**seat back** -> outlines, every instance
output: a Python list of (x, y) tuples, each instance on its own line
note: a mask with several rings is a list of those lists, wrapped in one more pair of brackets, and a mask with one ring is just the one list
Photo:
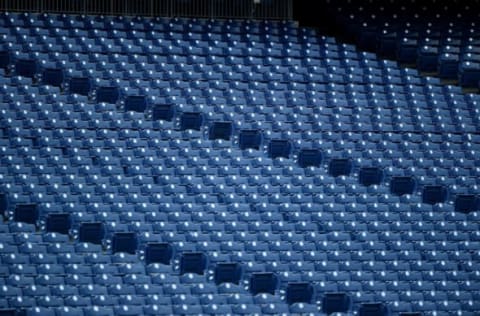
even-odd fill
[(297, 283), (288, 283), (286, 291), (286, 300), (288, 304), (301, 303), (311, 303), (313, 298), (314, 290), (311, 284), (307, 282), (299, 282)]
[(268, 149), (269, 157), (273, 159), (282, 157), (285, 158), (289, 158), (292, 148), (292, 147), (291, 143), (287, 140), (271, 140), (269, 144)]
[(233, 126), (231, 122), (214, 122), (212, 126), (210, 128), (209, 135), (209, 139), (213, 140), (217, 139), (230, 140), (233, 130)]
[(20, 205), (16, 205), (14, 212), (14, 221), (27, 223), (30, 224), (36, 224), (39, 218), (39, 212), (38, 208), (36, 204), (18, 204)]
[(416, 188), (416, 182), (414, 178), (409, 176), (400, 176), (398, 177), (393, 177), (390, 182), (390, 190), (392, 194), (399, 195), (399, 196), (407, 194), (413, 194)]
[(344, 175), (346, 176), (350, 174), (352, 170), (353, 165), (351, 160), (347, 158), (335, 158), (330, 161), (329, 166), (329, 174), (334, 177), (336, 177)]
[(274, 273), (270, 272), (263, 272), (259, 273), (252, 273), (250, 280), (250, 292), (255, 295), (262, 293), (268, 293), (274, 295), (278, 285), (278, 279)]
[(145, 258), (146, 264), (157, 263), (161, 263), (166, 265), (170, 264), (171, 259), (173, 256), (173, 249), (170, 244), (166, 243), (148, 243), (145, 249)]
[(262, 137), (263, 139), (261, 132), (258, 130), (241, 130), (239, 134), (239, 145), (242, 150), (251, 148), (252, 149), (260, 149), (260, 147), (262, 143)]
[(322, 162), (322, 154), (320, 150), (312, 149), (304, 149), (299, 152), (298, 157), (298, 163), (302, 168), (311, 167), (320, 167), (320, 166)]
[(62, 234), (68, 234), (71, 228), (71, 221), (70, 214), (68, 213), (54, 213), (48, 215), (46, 221), (46, 231), (49, 232), (54, 232)]
[(97, 244), (101, 244), (103, 239), (105, 235), (105, 231), (103, 223), (99, 222), (91, 222), (87, 223), (83, 223), (80, 225), (79, 232), (79, 241), (82, 242), (87, 242)]
[(239, 284), (242, 276), (242, 271), (241, 266), (237, 263), (218, 263), (215, 268), (214, 277), (215, 283), (218, 285), (224, 283), (230, 283)]
[(365, 186), (376, 185), (380, 185), (383, 180), (383, 171), (381, 168), (375, 167), (364, 167), (360, 169), (359, 174), (359, 183)]

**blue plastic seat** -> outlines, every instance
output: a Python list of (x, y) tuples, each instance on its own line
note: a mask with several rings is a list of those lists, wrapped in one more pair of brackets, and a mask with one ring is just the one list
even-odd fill
[(31, 224), (36, 224), (39, 218), (39, 212), (38, 208), (36, 204), (19, 204), (15, 207), (13, 219), (17, 222), (21, 222)]
[(63, 234), (69, 234), (69, 232), (71, 228), (71, 221), (70, 214), (68, 213), (51, 213), (53, 214), (48, 214), (46, 221), (46, 231), (49, 232), (53, 232)]
[(96, 244), (102, 244), (103, 239), (105, 236), (105, 231), (104, 224), (100, 222), (88, 222), (86, 223), (81, 223), (80, 227), (79, 228), (79, 234), (78, 238), (79, 242), (86, 242)]
[(290, 142), (287, 140), (273, 139), (275, 140), (271, 140), (268, 146), (268, 151), (269, 157), (273, 159), (278, 158), (289, 158), (292, 150), (292, 146)]
[(214, 275), (214, 280), (217, 285), (224, 283), (228, 283), (239, 284), (242, 277), (242, 270), (241, 266), (237, 263), (218, 263), (215, 268)]
[(480, 202), (477, 196), (469, 194), (460, 194), (456, 196), (455, 203), (455, 210), (456, 212), (467, 213), (474, 212), (478, 210), (479, 208)]
[(65, 78), (63, 69), (59, 68), (45, 68), (42, 75), (42, 80), (44, 84), (60, 87), (63, 85), (64, 81)]
[(327, 314), (338, 313), (347, 313), (350, 311), (352, 303), (350, 298), (347, 294), (342, 292), (336, 293), (325, 293), (325, 294), (322, 300), (322, 312)]
[(413, 177), (405, 176), (399, 176), (397, 177), (392, 177), (392, 178), (390, 182), (390, 190), (392, 194), (399, 195), (399, 196), (407, 194), (413, 194), (416, 188), (416, 182), (414, 178)]
[(382, 183), (383, 179), (383, 170), (377, 167), (364, 167), (360, 169), (359, 174), (359, 183), (365, 186), (375, 185), (379, 185)]
[(361, 316), (386, 316), (390, 315), (390, 313), (389, 308), (385, 305), (381, 303), (362, 303), (358, 311), (358, 315)]
[(158, 104), (153, 106), (152, 111), (152, 118), (153, 120), (157, 120), (172, 121), (175, 115), (175, 106), (172, 104)]
[(69, 92), (73, 94), (76, 94), (88, 96), (92, 90), (93, 89), (91, 79), (87, 77), (74, 77), (69, 80), (68, 88), (69, 86)]
[(335, 158), (330, 161), (329, 166), (329, 174), (334, 177), (343, 176), (347, 176), (351, 173), (353, 166), (353, 164), (351, 160), (347, 158)]
[(310, 304), (314, 298), (314, 290), (313, 286), (309, 283), (305, 282), (298, 282), (294, 283), (288, 283), (286, 291), (286, 300), (288, 304), (303, 303)]
[(130, 232), (118, 232), (113, 235), (112, 242), (112, 251), (113, 253), (122, 252), (133, 254), (135, 254), (138, 247), (138, 241), (136, 233)]
[(432, 204), (443, 203), (447, 200), (448, 194), (447, 188), (443, 186), (432, 185), (428, 185), (423, 187), (423, 192), (422, 199), (423, 203)]
[(173, 256), (173, 249), (171, 245), (167, 243), (147, 243), (145, 250), (145, 260), (146, 264), (159, 263), (169, 265), (171, 260)]
[(313, 167), (320, 167), (320, 166), (322, 162), (322, 154), (319, 150), (313, 149), (304, 149), (299, 152), (298, 157), (298, 163), (302, 168)]
[(266, 293), (274, 295), (278, 285), (278, 280), (277, 276), (273, 273), (269, 272), (256, 272), (251, 274), (250, 281), (250, 291), (252, 295), (256, 295), (262, 293)]
[(100, 103), (103, 102), (105, 103), (116, 104), (120, 97), (120, 92), (118, 88), (113, 86), (102, 86), (97, 88), (96, 93), (96, 101)]
[(262, 138), (263, 140), (262, 133), (258, 130), (247, 130), (245, 129), (240, 131), (239, 136), (239, 145), (242, 150), (249, 149), (254, 149), (258, 150), (262, 144)]
[(188, 273), (193, 273), (203, 275), (207, 266), (207, 257), (203, 253), (199, 252), (187, 252), (183, 253), (180, 259), (180, 274), (182, 275)]
[(214, 140), (218, 139), (229, 140), (232, 135), (233, 131), (233, 126), (231, 122), (213, 122), (212, 126), (210, 128), (209, 135), (209, 139)]
[(203, 116), (200, 112), (183, 112), (180, 118), (180, 129), (183, 130), (201, 130), (204, 121)]
[(125, 111), (130, 111), (144, 113), (147, 108), (147, 100), (145, 96), (136, 96), (130, 95), (125, 98)]

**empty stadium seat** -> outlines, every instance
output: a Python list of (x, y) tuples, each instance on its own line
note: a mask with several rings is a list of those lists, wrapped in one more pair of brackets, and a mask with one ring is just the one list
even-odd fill
[(455, 203), (455, 211), (457, 212), (468, 213), (477, 211), (479, 206), (479, 201), (477, 197), (478, 196), (467, 194), (460, 194), (456, 196)]
[(215, 268), (214, 275), (214, 280), (217, 285), (224, 283), (228, 283), (239, 284), (242, 277), (242, 270), (241, 266), (237, 263), (218, 263)]
[(203, 116), (201, 113), (197, 112), (185, 112), (181, 114), (180, 121), (180, 126), (181, 130), (201, 130), (203, 123)]
[(251, 274), (250, 281), (250, 291), (254, 296), (261, 293), (265, 293), (274, 295), (278, 285), (278, 280), (277, 276), (273, 273), (269, 272), (256, 272)]
[(421, 316), (424, 315), (420, 312), (401, 312), (400, 311), (399, 316)]
[(258, 150), (262, 144), (262, 135), (260, 131), (258, 130), (241, 130), (239, 134), (239, 143), (240, 147), (242, 150), (249, 149), (256, 149)]
[(403, 177), (392, 177), (391, 181), (390, 182), (390, 190), (392, 194), (399, 195), (399, 196), (407, 194), (412, 194), (415, 192), (416, 186), (416, 182), (414, 178), (412, 177), (407, 177), (401, 176)]
[[(125, 99), (124, 103), (125, 111), (141, 112), (145, 112), (147, 108), (147, 100), (145, 96), (127, 96)], [(111, 102), (109, 103), (113, 103), (115, 102)]]
[(96, 89), (96, 100), (97, 102), (101, 102), (113, 104), (117, 103), (120, 97), (120, 92), (118, 88), (113, 86), (101, 86)]
[(322, 155), (320, 151), (319, 150), (311, 149), (304, 149), (299, 152), (298, 157), (298, 161), (299, 165), (303, 168), (310, 167), (320, 167), (320, 166), (322, 162)]
[(348, 313), (351, 308), (351, 298), (345, 293), (338, 293), (325, 293), (325, 294), (322, 300), (322, 312), (327, 314), (338, 313)]
[(39, 212), (38, 208), (36, 204), (18, 204), (15, 208), (13, 217), (14, 221), (18, 222), (22, 222), (30, 224), (36, 224), (39, 218)]
[(70, 93), (88, 96), (92, 90), (93, 89), (91, 80), (87, 77), (74, 77), (69, 80), (68, 88)]
[(448, 194), (448, 193), (447, 189), (443, 186), (430, 185), (428, 186), (424, 186), (423, 189), (423, 193), (422, 197), (423, 199), (423, 203), (432, 204), (443, 203), (447, 200)]
[(36, 77), (38, 75), (39, 71), (39, 66), (37, 61), (33, 59), (17, 59), (15, 65), (15, 71), (17, 75), (32, 78), (32, 79)]
[(133, 254), (135, 254), (138, 246), (138, 242), (137, 238), (136, 233), (130, 232), (118, 232), (113, 235), (112, 242), (112, 251), (113, 253), (122, 252)]
[(175, 109), (174, 105), (170, 104), (158, 104), (153, 106), (152, 113), (152, 118), (153, 120), (157, 120), (172, 121), (175, 115)]
[(207, 260), (206, 256), (202, 253), (198, 252), (194, 252), (190, 253), (183, 253), (180, 259), (180, 275), (187, 273), (193, 273), (203, 275), (207, 266)]
[(362, 303), (358, 311), (358, 315), (361, 316), (386, 316), (390, 315), (390, 312), (387, 306), (381, 303)]
[(169, 265), (171, 260), (173, 256), (173, 249), (170, 244), (166, 243), (147, 243), (145, 250), (145, 258), (146, 264), (157, 263), (166, 264), (164, 265)]
[(96, 244), (102, 244), (103, 239), (105, 236), (105, 231), (104, 224), (100, 222), (85, 222), (80, 224), (79, 231), (78, 240), (81, 242), (86, 242)]
[(54, 86), (61, 87), (64, 81), (64, 73), (63, 69), (59, 68), (47, 68), (43, 70), (42, 77), (42, 82), (45, 84)]
[(297, 283), (288, 283), (286, 290), (286, 300), (288, 304), (302, 303), (306, 303), (310, 304), (314, 297), (314, 290), (313, 286), (309, 283), (305, 282), (299, 282)]
[(359, 183), (365, 186), (375, 185), (379, 185), (382, 183), (383, 179), (383, 170), (379, 168), (375, 167), (364, 167), (360, 169), (359, 174)]
[(283, 158), (289, 158), (291, 153), (292, 147), (291, 143), (289, 141), (285, 140), (271, 140), (268, 147), (268, 151), (269, 157), (274, 159), (282, 157)]
[(212, 126), (210, 128), (209, 135), (209, 139), (213, 140), (217, 139), (230, 140), (233, 130), (233, 126), (231, 122), (213, 122)]
[(16, 312), (18, 311), (17, 310), (13, 308), (3, 308), (1, 309), (0, 310), (0, 316), (17, 316), (21, 314)]
[(46, 220), (46, 228), (45, 228), (47, 232), (53, 232), (63, 234), (69, 234), (71, 227), (71, 218), (69, 213), (51, 213), (53, 214), (48, 214)]
[(352, 162), (350, 159), (346, 158), (335, 158), (330, 161), (329, 166), (329, 174), (334, 177), (343, 176), (347, 176), (351, 173), (353, 166)]

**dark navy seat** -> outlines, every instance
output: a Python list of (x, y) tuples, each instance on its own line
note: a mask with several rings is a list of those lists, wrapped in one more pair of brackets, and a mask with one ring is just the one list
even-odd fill
[(350, 311), (351, 307), (351, 299), (347, 294), (342, 292), (336, 293), (325, 293), (325, 294), (322, 300), (322, 312), (327, 314), (338, 313), (346, 313)]
[(203, 123), (203, 116), (201, 113), (197, 112), (186, 112), (181, 115), (180, 120), (180, 129), (183, 130), (201, 130)]
[(455, 210), (456, 212), (467, 213), (473, 212), (478, 210), (479, 206), (479, 200), (477, 196), (469, 194), (460, 194), (456, 196), (455, 203)]
[(198, 275), (203, 275), (207, 266), (207, 258), (203, 253), (199, 252), (193, 252), (189, 253), (183, 253), (180, 259), (180, 274), (191, 273), (200, 274)]
[(105, 235), (105, 231), (104, 224), (100, 222), (85, 222), (80, 224), (79, 231), (79, 238), (78, 238), (80, 242), (87, 242), (95, 244), (102, 244), (103, 239)]
[(39, 65), (37, 61), (33, 59), (18, 59), (15, 64), (15, 70), (16, 74), (20, 76), (32, 78), (32, 79), (36, 77), (36, 76), (39, 72)]
[(167, 243), (147, 243), (145, 250), (145, 258), (146, 264), (157, 263), (166, 264), (164, 265), (169, 265), (171, 260), (173, 256), (173, 249), (171, 245)]
[(320, 166), (322, 162), (322, 154), (320, 150), (312, 149), (304, 149), (299, 152), (298, 157), (298, 161), (299, 165), (303, 168), (310, 167), (320, 167)]
[(69, 232), (71, 228), (71, 218), (69, 213), (51, 213), (53, 214), (48, 214), (46, 221), (46, 231), (49, 232), (54, 232), (62, 234), (69, 234)]
[(231, 122), (214, 122), (210, 129), (209, 135), (209, 139), (213, 140), (217, 139), (230, 140), (233, 130), (233, 126)]
[(89, 95), (92, 90), (92, 83), (89, 77), (74, 77), (72, 78), (71, 78), (68, 85), (70, 93), (82, 95)]
[(135, 254), (137, 250), (138, 246), (138, 242), (136, 233), (130, 232), (118, 232), (113, 235), (112, 242), (112, 252), (115, 253), (119, 252), (123, 252), (131, 254)]
[(241, 130), (239, 134), (239, 145), (242, 150), (252, 148), (250, 149), (254, 149), (258, 150), (262, 144), (262, 133), (258, 130)]
[(239, 284), (242, 277), (242, 270), (241, 266), (237, 263), (218, 263), (215, 268), (214, 277), (215, 283), (218, 285), (224, 283), (230, 283)]
[(39, 218), (39, 212), (38, 208), (36, 204), (18, 204), (20, 205), (16, 205), (14, 212), (14, 221), (18, 222), (22, 222), (30, 224), (36, 224)]
[[(147, 107), (147, 100), (145, 96), (127, 96), (125, 100), (125, 111), (141, 112), (145, 112), (145, 111)], [(114, 102), (109, 102), (112, 103), (116, 103)]]
[(60, 87), (63, 85), (64, 81), (65, 78), (63, 69), (59, 68), (47, 68), (43, 70), (42, 79), (43, 83), (49, 85)]
[(350, 159), (346, 158), (335, 158), (337, 159), (332, 159), (329, 164), (329, 174), (334, 177), (342, 176), (346, 176), (350, 174), (352, 170), (353, 166), (352, 162)]
[(278, 285), (278, 278), (274, 273), (270, 272), (260, 272), (256, 273), (253, 273), (250, 278), (250, 292), (255, 295), (262, 293), (266, 293), (274, 295)]
[(153, 106), (152, 113), (152, 118), (153, 120), (157, 120), (172, 121), (175, 115), (175, 109), (174, 105), (170, 104), (158, 104)]
[(286, 300), (288, 304), (302, 303), (306, 303), (310, 304), (312, 302), (314, 294), (314, 288), (310, 283), (306, 282), (292, 282), (287, 284), (286, 295)]
[(383, 170), (377, 167), (364, 167), (360, 169), (359, 174), (359, 183), (365, 186), (375, 185), (379, 185), (382, 183), (383, 179)]
[(271, 140), (268, 149), (269, 157), (274, 159), (282, 157), (283, 158), (289, 158), (291, 153), (292, 147), (291, 143), (287, 140)]
[(414, 178), (413, 177), (405, 176), (400, 176), (396, 177), (393, 177), (390, 182), (390, 190), (392, 194), (399, 195), (399, 196), (407, 194), (413, 194), (416, 188), (416, 182)]
[(381, 303), (362, 303), (360, 307), (358, 313), (359, 316), (386, 316), (390, 315), (390, 312), (387, 306)]
[(97, 88), (96, 93), (96, 101), (99, 102), (115, 104), (119, 100), (120, 96), (120, 93), (118, 88), (113, 86), (102, 86)]
[(424, 185), (422, 199), (423, 197), (423, 203), (432, 204), (443, 203), (447, 200), (448, 194), (447, 188), (443, 186), (431, 185), (427, 186), (425, 186)]

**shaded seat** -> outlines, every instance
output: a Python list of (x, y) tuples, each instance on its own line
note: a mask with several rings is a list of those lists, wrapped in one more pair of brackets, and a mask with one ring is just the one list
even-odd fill
[(437, 185), (427, 185), (429, 186), (424, 186), (423, 190), (422, 199), (423, 203), (432, 204), (442, 203), (446, 201), (448, 196), (448, 192), (446, 187)]
[(112, 251), (113, 253), (122, 252), (133, 254), (135, 254), (138, 247), (138, 241), (136, 233), (130, 232), (120, 232), (114, 234), (112, 240)]
[(237, 263), (218, 263), (215, 268), (214, 275), (214, 280), (217, 285), (224, 283), (230, 283), (239, 284), (242, 277), (242, 270), (241, 266)]
[(183, 130), (201, 130), (201, 128), (203, 124), (203, 116), (201, 113), (197, 112), (185, 112), (181, 115), (180, 120), (180, 129)]
[(39, 72), (39, 65), (37, 61), (33, 59), (18, 59), (15, 64), (15, 73), (20, 76), (32, 78), (32, 79), (36, 77)]
[(242, 150), (251, 148), (252, 149), (260, 149), (260, 147), (262, 143), (262, 133), (258, 130), (241, 130), (239, 134), (239, 145)]
[(22, 222), (30, 224), (36, 224), (39, 218), (39, 212), (38, 208), (36, 204), (20, 204), (15, 207), (13, 219), (17, 222)]
[(393, 177), (390, 182), (390, 190), (392, 194), (399, 195), (399, 196), (407, 194), (413, 194), (415, 190), (416, 186), (416, 182), (414, 178), (413, 177), (405, 176), (400, 176), (398, 177)]
[(113, 86), (103, 86), (96, 89), (96, 101), (100, 103), (102, 102), (107, 103), (115, 104), (118, 100), (120, 97), (120, 93), (118, 88)]
[(51, 214), (48, 214), (46, 221), (46, 231), (49, 232), (54, 232), (62, 234), (68, 234), (71, 228), (71, 221), (70, 214), (68, 213), (55, 213)]
[(89, 95), (92, 89), (92, 83), (89, 77), (74, 77), (69, 80), (68, 86), (69, 92), (74, 94), (85, 95), (85, 96)]
[(338, 313), (346, 313), (350, 311), (351, 307), (351, 299), (347, 294), (342, 292), (336, 293), (326, 293), (322, 300), (322, 312), (327, 314)]
[(175, 115), (175, 109), (174, 105), (170, 104), (158, 104), (153, 106), (152, 111), (152, 118), (153, 120), (157, 120), (172, 121)]
[(297, 283), (292, 282), (287, 284), (286, 295), (286, 300), (288, 304), (301, 303), (311, 303), (313, 299), (314, 293), (314, 288), (310, 283), (306, 282), (295, 282)]
[[(125, 102), (125, 111), (141, 112), (145, 112), (145, 111), (147, 107), (147, 100), (145, 96), (127, 96), (124, 102)], [(116, 103), (114, 102), (109, 102), (112, 103)]]
[(6, 215), (6, 212), (8, 208), (8, 199), (7, 194), (3, 193), (0, 193), (0, 215)]
[(80, 242), (87, 242), (97, 244), (101, 244), (103, 239), (105, 235), (105, 231), (104, 224), (100, 222), (94, 222), (84, 223), (86, 222), (80, 224), (79, 231), (79, 238), (78, 238)]
[(352, 170), (353, 166), (352, 162), (350, 159), (346, 158), (335, 158), (330, 161), (329, 166), (329, 174), (334, 177), (342, 176), (346, 176), (350, 174)]
[(359, 174), (359, 183), (365, 186), (376, 185), (380, 185), (383, 180), (383, 171), (381, 168), (375, 167), (364, 167), (360, 169)]
[(205, 270), (207, 266), (207, 258), (203, 253), (199, 252), (191, 252), (189, 253), (183, 253), (180, 259), (180, 274), (191, 273), (200, 274), (198, 275), (203, 275)]
[(147, 243), (145, 250), (145, 258), (146, 264), (157, 263), (165, 264), (166, 265), (170, 264), (170, 262), (173, 256), (173, 249), (171, 245), (167, 243)]
[(320, 167), (320, 166), (322, 162), (322, 154), (320, 150), (312, 149), (304, 149), (299, 152), (298, 157), (298, 163), (302, 168), (313, 167)]
[(231, 122), (214, 122), (210, 128), (209, 135), (209, 139), (213, 140), (217, 139), (230, 140), (233, 130), (233, 126)]
[(287, 140), (271, 140), (268, 146), (268, 151), (269, 157), (273, 159), (282, 157), (283, 158), (289, 158), (289, 157), (291, 153), (292, 147), (291, 143)]
[(0, 51), (0, 68), (4, 69), (8, 69), (11, 65), (12, 63), (12, 59), (11, 54), (10, 52), (5, 50), (6, 51)]
[(455, 203), (455, 210), (456, 212), (467, 213), (474, 212), (478, 210), (479, 204), (479, 200), (476, 195), (462, 194), (456, 196)]
[(362, 303), (358, 311), (358, 315), (361, 316), (385, 316), (390, 315), (390, 313), (388, 307), (382, 303)]
[(43, 70), (42, 77), (42, 82), (45, 84), (60, 87), (63, 85), (65, 77), (63, 69), (59, 68), (47, 68)]
[(266, 293), (274, 295), (278, 285), (278, 278), (274, 273), (270, 272), (256, 272), (251, 274), (250, 281), (250, 291), (252, 295), (256, 295), (262, 293)]

